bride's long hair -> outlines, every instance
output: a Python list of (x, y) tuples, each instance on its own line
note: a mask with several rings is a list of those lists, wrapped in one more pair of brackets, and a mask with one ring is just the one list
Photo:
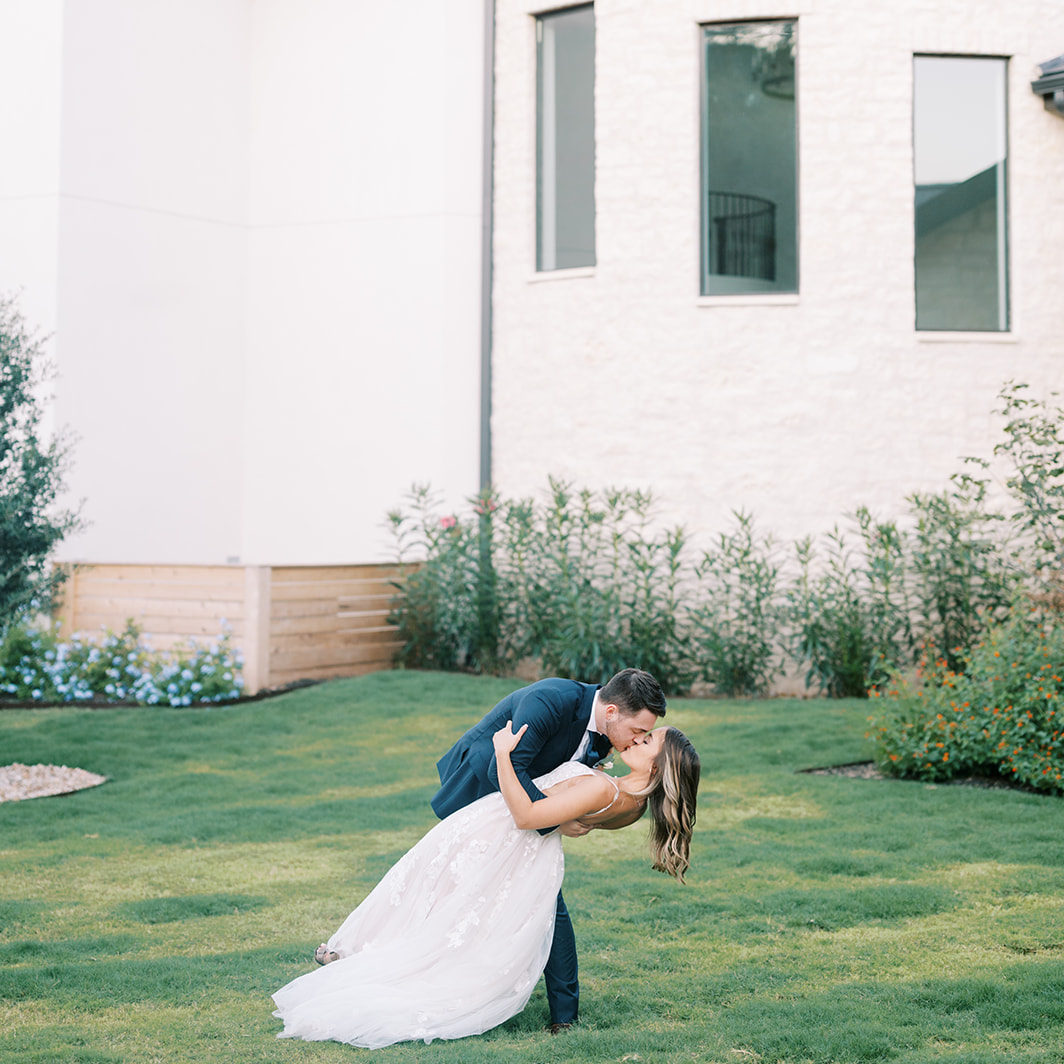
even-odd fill
[(680, 730), (670, 726), (666, 730), (662, 748), (654, 763), (654, 770), (651, 783), (641, 794), (646, 796), (652, 819), (650, 842), (654, 868), (684, 882), (684, 874), (689, 866), (690, 842), (696, 818), (697, 789), (700, 777), (700, 759), (690, 740)]

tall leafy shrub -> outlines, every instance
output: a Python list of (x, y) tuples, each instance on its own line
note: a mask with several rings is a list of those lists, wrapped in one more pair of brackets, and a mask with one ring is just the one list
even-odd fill
[(625, 666), (645, 667), (672, 691), (683, 690), (690, 684), (680, 588), (683, 565), (684, 538), (681, 530), (654, 531), (650, 494), (620, 489), (595, 493), (552, 478), (546, 500), (501, 500), (490, 492), (472, 501), (473, 516), (437, 515), (437, 501), (427, 488), (415, 488), (409, 499), (410, 509), (389, 515), (403, 572), (393, 618), (403, 638), (402, 661), (413, 666), (501, 671), (533, 659), (544, 672), (595, 681), (604, 680)]
[(694, 651), (701, 679), (712, 684), (717, 692), (728, 695), (753, 695), (765, 693), (780, 669), (779, 633), (783, 615), (780, 596), (781, 572), (772, 537), (758, 533), (752, 516), (744, 512), (734, 512), (735, 528), (720, 534), (715, 544), (704, 552), (694, 571), (696, 582), (692, 590), (691, 622)]
[(904, 576), (904, 542), (893, 522), (876, 522), (865, 508), (856, 511), (857, 540), (837, 527), (825, 536), (824, 554), (818, 554), (815, 543), (810, 537), (796, 543), (796, 572), (786, 591), (788, 614), (795, 659), (806, 666), (807, 685), (819, 687), (834, 697), (861, 697), (911, 652), (911, 631)]
[(1013, 509), (998, 513), (988, 505), (991, 462), (976, 460), (942, 492), (913, 492), (899, 521), (881, 521), (859, 507), (847, 528), (798, 541), (790, 564), (778, 560), (771, 537), (755, 532), (752, 516), (736, 514), (736, 528), (724, 533), (691, 565), (685, 531), (655, 527), (649, 493), (621, 489), (597, 493), (551, 479), (545, 501), (478, 496), (469, 517), (431, 514), (426, 488), (415, 500), (414, 513), (392, 515), (402, 558), (411, 544), (424, 562), (408, 568), (402, 582), (408, 598), (396, 618), (405, 639), (404, 659), (411, 664), (504, 671), (529, 660), (544, 670), (595, 680), (629, 664), (649, 668), (674, 692), (700, 679), (727, 695), (765, 692), (788, 658), (805, 668), (807, 685), (835, 696), (863, 696), (898, 668), (911, 667), (919, 647), (932, 647), (954, 673), (965, 668), (966, 654), (1004, 616), (1021, 590), (1034, 591), (1040, 603), (1064, 608), (1064, 412), (1054, 402), (1032, 399), (1022, 384), (1009, 383), (999, 393), (1005, 438), (994, 450)]
[(938, 647), (953, 669), (960, 667), (962, 654), (978, 639), (988, 624), (1005, 616), (1018, 590), (1020, 573), (1010, 562), (1002, 515), (988, 510), (986, 502), (987, 481), (966, 476), (954, 478), (952, 489), (938, 493), (914, 493), (908, 497), (913, 526), (908, 535), (908, 565), (917, 640)]
[(30, 330), (12, 297), (0, 297), (0, 628), (4, 628), (33, 609), (47, 609), (63, 575), (49, 564), (50, 555), (61, 540), (81, 524), (76, 512), (57, 506), (71, 443), (61, 434), (47, 439), (42, 427), (43, 405), (41, 389), (51, 372), (43, 352), (43, 340)]
[(481, 543), (479, 521), (438, 513), (438, 499), (426, 485), (414, 485), (408, 498), (409, 510), (396, 510), (388, 514), (400, 567), (399, 582), (403, 595), (392, 617), (403, 641), (399, 656), (403, 663), (415, 667), (449, 670), (482, 667), (483, 640), (478, 609), (479, 572)]
[(1040, 591), (1049, 591), (1060, 597), (1064, 587), (1064, 413), (1054, 392), (1047, 400), (1030, 396), (1028, 384), (1012, 381), (1005, 384), (999, 393), (998, 414), (1004, 421), (1003, 438), (994, 448), (994, 454), (1005, 466), (1005, 485), (1015, 505), (1009, 515), (1018, 539), (1018, 557)]
[(551, 478), (549, 501), (541, 511), (539, 556), (541, 560), (537, 628), (540, 634), (534, 650), (548, 672), (603, 682), (623, 667), (634, 666), (651, 671), (668, 690), (684, 690), (692, 679), (686, 665), (679, 587), (685, 541), (681, 530), (651, 531), (652, 496), (645, 492), (616, 489), (597, 494), (587, 490), (574, 491), (569, 484)]

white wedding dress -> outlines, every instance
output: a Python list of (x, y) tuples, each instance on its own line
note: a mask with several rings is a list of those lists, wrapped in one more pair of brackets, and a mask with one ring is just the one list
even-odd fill
[[(285, 1029), (277, 1037), (338, 1041), (375, 1049), (404, 1040), (450, 1039), (483, 1033), (523, 1010), (546, 964), (552, 941), (556, 902), (565, 870), (560, 834), (517, 829), (500, 793), (479, 799), (436, 825), (390, 869), (326, 944), (340, 959), (293, 980), (272, 996)], [(570, 761), (535, 781), (540, 790), (593, 769)]]

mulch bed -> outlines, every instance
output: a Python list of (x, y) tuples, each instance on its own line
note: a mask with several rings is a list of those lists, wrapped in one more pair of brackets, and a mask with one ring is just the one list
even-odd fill
[[(898, 777), (887, 776), (879, 771), (874, 762), (868, 761), (805, 769), (799, 771), (809, 774), (843, 776), (851, 778), (871, 780), (896, 780), (908, 782), (922, 782)], [(936, 785), (970, 786), (986, 789), (999, 789), (1020, 790), (1042, 794), (1046, 793), (1024, 785), (1013, 784), (1000, 777), (991, 777), (979, 775), (972, 775), (943, 781), (936, 781)]]

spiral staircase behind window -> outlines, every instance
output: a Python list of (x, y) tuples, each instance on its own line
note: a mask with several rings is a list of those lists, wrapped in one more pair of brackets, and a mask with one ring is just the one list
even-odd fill
[(748, 277), (769, 281), (776, 280), (776, 204), (761, 197), (729, 192), (709, 191), (709, 271), (719, 275)]

